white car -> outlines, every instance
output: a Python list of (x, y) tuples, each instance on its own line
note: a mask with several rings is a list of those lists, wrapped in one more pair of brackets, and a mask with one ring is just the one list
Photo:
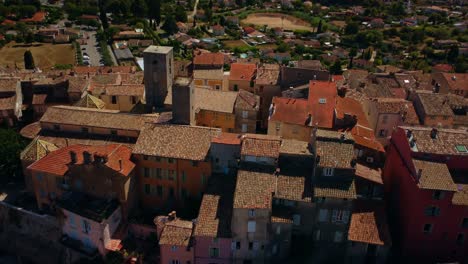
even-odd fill
[(83, 59), (88, 60), (90, 59), (90, 57), (85, 55), (84, 54)]

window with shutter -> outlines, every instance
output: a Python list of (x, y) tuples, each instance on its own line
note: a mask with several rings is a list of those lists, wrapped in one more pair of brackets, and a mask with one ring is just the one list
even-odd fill
[(326, 209), (320, 209), (319, 212), (319, 222), (324, 222), (328, 221), (328, 210)]
[(256, 222), (254, 221), (248, 221), (248, 232), (250, 233), (254, 233), (256, 230)]

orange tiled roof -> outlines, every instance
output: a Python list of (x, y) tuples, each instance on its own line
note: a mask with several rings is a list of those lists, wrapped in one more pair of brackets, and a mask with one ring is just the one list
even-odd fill
[[(311, 112), (311, 108), (309, 102), (304, 99), (297, 99), (281, 97), (273, 97), (272, 103), (274, 104), (274, 109), (273, 113), (270, 118), (270, 120), (283, 122), (291, 124), (295, 124), (305, 126), (312, 125), (308, 122), (308, 116)], [(314, 117), (311, 118), (314, 119)]]
[(230, 73), (229, 80), (234, 81), (239, 81), (246, 80), (248, 81), (253, 80), (256, 74), (257, 69), (256, 64), (248, 63), (233, 63), (232, 65), (231, 63), (231, 68)]
[(70, 153), (72, 152), (76, 153), (76, 163), (74, 164), (80, 165), (84, 164), (84, 153), (87, 152), (91, 155), (92, 162), (98, 162), (93, 156), (105, 157), (105, 160), (101, 163), (124, 176), (128, 176), (132, 171), (136, 165), (130, 160), (131, 154), (131, 149), (125, 146), (118, 144), (111, 144), (109, 145), (94, 146), (84, 145), (73, 145), (65, 147), (51, 153), (29, 166), (28, 169), (35, 171), (39, 171), (56, 175), (65, 175), (68, 171), (71, 161), (71, 157)]
[(0, 24), (5, 25), (14, 25), (17, 23), (14, 21), (9, 19), (6, 19)]
[(332, 128), (334, 118), (337, 94), (336, 83), (323, 81), (310, 81), (309, 88), (309, 97), (308, 99), (311, 105), (311, 113), (314, 118), (312, 122), (319, 127), (324, 128)]
[(38, 11), (30, 18), (22, 19), (19, 21), (24, 22), (40, 22), (44, 21), (47, 14), (46, 12), (42, 11)]
[(240, 145), (241, 141), (241, 135), (239, 134), (223, 132), (222, 133), (212, 139), (212, 143), (224, 144), (229, 145)]
[(357, 118), (357, 123), (362, 126), (367, 127), (369, 127), (369, 123), (365, 114), (362, 108), (362, 106), (360, 102), (352, 98), (346, 97), (337, 97), (336, 104), (336, 112), (337, 118), (344, 118), (345, 113), (346, 114), (351, 115), (355, 115)]
[(368, 243), (370, 244), (391, 246), (391, 239), (386, 218), (384, 206), (378, 203), (361, 201), (359, 202), (355, 202), (353, 213), (352, 213), (350, 225), (348, 233), (348, 240), (356, 242)]
[(220, 65), (220, 66), (224, 65), (224, 55), (221, 53), (202, 53), (200, 54), (195, 56), (194, 61), (193, 59), (193, 64), (197, 66), (211, 66)]

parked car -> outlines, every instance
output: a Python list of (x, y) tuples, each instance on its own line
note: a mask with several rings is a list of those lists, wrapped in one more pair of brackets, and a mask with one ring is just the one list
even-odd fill
[(91, 58), (89, 56), (85, 55), (83, 55), (83, 59), (85, 59), (89, 60)]

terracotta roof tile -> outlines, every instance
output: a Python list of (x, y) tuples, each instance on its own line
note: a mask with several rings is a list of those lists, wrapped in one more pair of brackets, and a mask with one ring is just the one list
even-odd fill
[(145, 90), (145, 88), (143, 84), (139, 84), (135, 85), (109, 85), (105, 86), (104, 90), (106, 95), (111, 95), (122, 96), (120, 95), (127, 96), (134, 96), (143, 97)]
[(338, 198), (341, 199), (357, 199), (355, 183), (354, 179), (350, 180), (351, 179), (339, 179), (341, 180), (325, 181), (319, 181), (314, 184), (314, 197)]
[(0, 98), (0, 110), (14, 110), (16, 107), (16, 103), (17, 99), (16, 95), (14, 96), (13, 96), (5, 98)]
[(67, 106), (52, 106), (54, 107), (49, 107), (39, 122), (44, 123), (63, 124), (92, 127), (140, 131), (145, 123), (152, 121), (155, 117), (120, 113), (119, 111), (87, 108)]
[(260, 96), (254, 94), (250, 92), (243, 90), (238, 91), (238, 96), (235, 104), (235, 108), (238, 109), (254, 111), (258, 111), (260, 106)]
[[(283, 97), (273, 97), (272, 104), (274, 104), (273, 112), (270, 117), (270, 121), (278, 121), (291, 124), (295, 124), (305, 126), (310, 126), (311, 124), (310, 120), (308, 115), (311, 114), (311, 109), (310, 104), (307, 100), (303, 99), (295, 99)], [(312, 121), (315, 119), (312, 117)]]
[(246, 81), (244, 80), (250, 81), (255, 79), (257, 68), (256, 64), (246, 63), (232, 63), (230, 71), (229, 80), (234, 81)]
[(269, 170), (246, 170), (240, 169), (237, 174), (237, 181), (234, 196), (234, 208), (243, 208), (256, 209), (271, 208), (272, 204), (272, 193), (274, 190), (274, 173), (273, 169)]
[(279, 65), (275, 64), (263, 64), (262, 66), (258, 67), (256, 79), (256, 81), (255, 81), (257, 85), (277, 85), (279, 81), (280, 75), (280, 69)]
[(234, 113), (234, 108), (236, 100), (238, 96), (238, 92), (222, 91), (215, 90), (203, 88), (194, 88), (194, 102), (195, 108), (194, 106), (195, 111), (202, 110), (206, 110), (225, 113)]
[(468, 153), (458, 152), (456, 146), (468, 146), (468, 131), (461, 129), (437, 129), (437, 136), (434, 140), (431, 136), (432, 129), (425, 127), (411, 127), (403, 126), (399, 128), (405, 131), (403, 132), (406, 134), (408, 130), (411, 130), (413, 139), (416, 139), (416, 145), (413, 151), (424, 153), (428, 153), (448, 155), (468, 155)]
[(232, 133), (222, 132), (222, 133), (212, 139), (212, 143), (222, 144), (231, 145), (239, 145), (240, 147), (241, 141), (241, 135)]
[[(108, 158), (103, 164), (122, 175), (127, 176), (131, 173), (135, 166), (135, 164), (130, 160), (131, 154), (131, 149), (123, 145), (111, 144), (109, 145), (97, 146), (75, 145), (64, 147), (52, 152), (46, 156), (29, 166), (28, 169), (35, 171), (40, 171), (56, 175), (65, 175), (68, 171), (71, 161), (71, 157), (70, 152), (75, 152), (77, 160), (75, 164), (80, 165), (84, 164), (84, 152), (90, 153), (92, 158), (94, 154)], [(118, 164), (120, 160), (121, 164)]]
[(434, 73), (431, 77), (442, 85), (447, 86), (450, 90), (454, 91), (455, 90), (464, 90), (464, 91), (468, 90), (468, 73)]
[(187, 247), (190, 245), (192, 233), (193, 225), (192, 221), (186, 221), (177, 219), (167, 223), (166, 224), (163, 230), (159, 241), (159, 245), (168, 245), (183, 246)]
[(383, 113), (400, 114), (405, 116), (404, 123), (412, 125), (419, 125), (419, 120), (413, 105), (412, 102), (397, 98), (378, 98), (373, 100), (375, 103), (378, 112), (382, 114)]
[[(319, 137), (317, 132), (317, 139), (315, 143), (316, 151), (317, 155), (319, 158), (318, 166), (323, 167), (337, 168), (346, 169), (352, 169), (352, 162), (354, 158), (354, 147), (353, 145), (354, 141), (349, 139), (349, 134), (345, 140), (341, 141), (339, 137), (338, 138), (329, 136), (325, 137)], [(335, 133), (339, 135), (339, 133)]]
[(32, 104), (35, 105), (40, 105), (45, 104), (47, 98), (47, 94), (35, 94), (33, 95)]
[(280, 154), (292, 155), (311, 156), (313, 155), (309, 147), (309, 142), (290, 139), (282, 139), (282, 141), (280, 149)]
[(205, 193), (202, 200), (197, 220), (197, 224), (194, 231), (195, 236), (221, 237), (226, 238), (231, 238), (231, 224), (233, 203), (233, 199), (236, 181), (236, 177), (224, 177), (224, 175), (213, 175), (210, 179)]
[(202, 161), (206, 159), (210, 148), (212, 139), (221, 133), (220, 129), (203, 127), (174, 125), (168, 125), (146, 124), (142, 130), (134, 148), (134, 153), (139, 154), (163, 157), (189, 160)]
[(447, 116), (453, 116), (454, 114), (449, 104), (449, 99), (448, 95), (437, 94), (433, 93), (421, 92), (416, 93), (417, 98), (422, 105), (422, 109), (426, 115)]
[(307, 202), (311, 202), (312, 194), (309, 190), (306, 185), (306, 178), (303, 176), (292, 176), (280, 175), (276, 177), (277, 181), (276, 186), (275, 198), (290, 200), (295, 201)]
[(224, 55), (221, 53), (203, 53), (196, 55), (194, 58), (193, 63), (195, 67), (199, 66), (206, 67), (222, 67), (224, 64)]
[(367, 244), (391, 246), (391, 239), (385, 213), (384, 205), (373, 202), (363, 201), (355, 201), (354, 209), (352, 213), (350, 225), (348, 233), (348, 240), (355, 242), (367, 243)]
[(380, 168), (377, 169), (371, 168), (361, 164), (357, 164), (355, 174), (356, 176), (379, 184), (383, 184), (382, 176), (382, 172)]
[(24, 137), (29, 139), (33, 139), (37, 136), (41, 129), (40, 123), (39, 122), (36, 122), (29, 124), (21, 129), (20, 132), (20, 134)]
[(18, 86), (19, 79), (15, 78), (0, 78), (0, 93), (7, 92), (16, 92), (17, 84)]
[(241, 155), (261, 157), (278, 158), (279, 156), (281, 141), (280, 137), (276, 136), (255, 134), (247, 134), (242, 137)]
[(456, 191), (457, 187), (453, 181), (450, 173), (447, 166), (443, 163), (439, 163), (428, 161), (413, 159), (413, 163), (415, 167), (417, 173), (421, 172), (421, 174), (418, 182), (418, 186), (423, 189), (437, 190)]
[(308, 99), (311, 106), (311, 113), (313, 117), (313, 124), (323, 128), (332, 128), (335, 112), (336, 100), (337, 94), (336, 83), (331, 82), (319, 81), (310, 81), (309, 88), (309, 95)]

